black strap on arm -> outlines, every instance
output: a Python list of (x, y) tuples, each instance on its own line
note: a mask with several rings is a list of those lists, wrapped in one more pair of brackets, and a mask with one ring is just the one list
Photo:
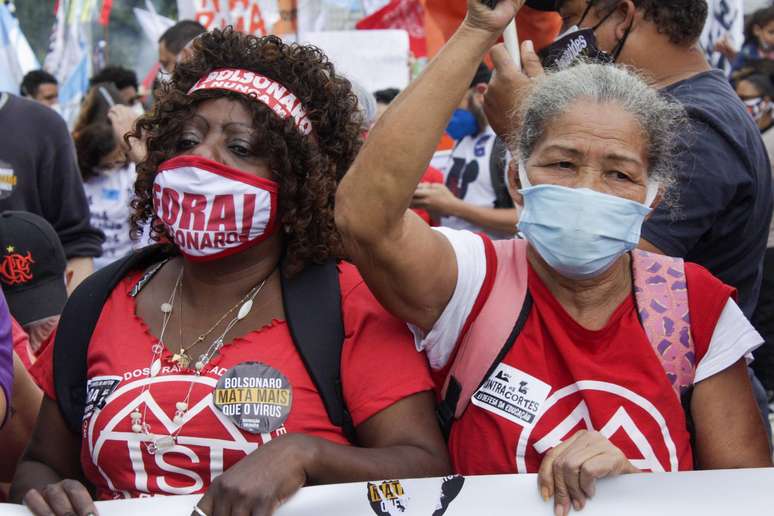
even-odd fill
[[(455, 419), (455, 415), (460, 398), (462, 387), (458, 379), (453, 376), (450, 379), (445, 398), (440, 402), (436, 412), (438, 421), (444, 436), (448, 440)], [(531, 294), (528, 289), (523, 304), (513, 329), (509, 337), (503, 347), (485, 375), (478, 383), (478, 389), (484, 382), (494, 371), (497, 365), (501, 363), (512, 348), (523, 329), (530, 314), (533, 303)]]
[(505, 144), (499, 137), (495, 137), (495, 140), (490, 157), (490, 167), (491, 181), (495, 197), (494, 208), (503, 209), (510, 209), (515, 207), (507, 186), (506, 172), (507, 148)]
[(332, 260), (322, 265), (307, 265), (301, 273), (289, 279), (283, 273), (282, 278), (283, 301), (287, 323), (293, 340), (305, 366), (321, 397), (331, 423), (341, 428), (346, 438), (352, 443), (356, 443), (355, 429), (344, 401), (341, 378), (341, 361), (344, 338), (344, 327), (342, 318), (340, 285), (338, 268), (336, 262)]
[(130, 271), (148, 266), (169, 257), (166, 246), (153, 245), (131, 254), (111, 264), (89, 276), (71, 295), (64, 309), (57, 331), (54, 347), (53, 363), (55, 389), (59, 408), (70, 430), (80, 435), (86, 399), (87, 367), (87, 351), (93, 333), (106, 301), (115, 287)]

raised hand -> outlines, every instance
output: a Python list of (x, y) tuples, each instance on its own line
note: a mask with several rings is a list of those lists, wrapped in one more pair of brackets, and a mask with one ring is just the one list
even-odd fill
[(484, 110), (490, 124), (496, 133), (502, 138), (506, 138), (518, 130), (518, 118), (514, 116), (519, 110), (522, 100), (528, 95), (534, 80), (545, 73), (531, 41), (524, 41), (521, 45), (522, 69), (518, 67), (509, 54), (503, 44), (499, 44), (492, 48), (491, 55), (494, 66), (494, 72), (484, 97)]
[(494, 7), (489, 7), (487, 3), (492, 3), (496, 0), (468, 0), (468, 11), (464, 23), (467, 27), (488, 32), (499, 35), (516, 15), (525, 2), (525, 0), (498, 0)]

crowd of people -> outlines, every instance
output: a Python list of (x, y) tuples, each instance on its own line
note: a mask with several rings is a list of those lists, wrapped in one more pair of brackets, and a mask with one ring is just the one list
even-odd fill
[[(302, 486), (381, 479), (537, 472), (539, 493), (559, 516), (582, 510), (595, 494), (597, 479), (624, 474), (773, 466), (768, 404), (774, 400), (774, 250), (772, 163), (774, 148), (774, 6), (751, 15), (743, 48), (717, 44), (731, 66), (714, 70), (699, 42), (709, 12), (706, 0), (526, 0), (530, 8), (559, 11), (564, 26), (547, 48), (523, 41), (518, 64), (498, 38), (526, 1), (469, 2), (467, 16), (453, 36), (406, 90), (369, 91), (345, 78), (317, 47), (180, 21), (159, 40), (160, 72), (152, 92), (143, 92), (133, 71), (112, 65), (95, 73), (72, 130), (57, 113), (57, 79), (41, 70), (29, 73), (16, 94), (0, 92), (0, 125), (11, 137), (0, 139), (0, 440), (0, 474), (4, 496), (40, 515), (97, 514), (94, 501), (159, 495), (204, 494), (192, 511), (199, 516), (271, 513)], [(445, 136), (455, 142), (439, 167), (429, 165)]]

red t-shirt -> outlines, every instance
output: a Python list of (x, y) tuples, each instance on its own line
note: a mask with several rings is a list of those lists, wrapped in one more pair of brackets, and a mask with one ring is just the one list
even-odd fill
[[(693, 468), (690, 440), (682, 407), (638, 318), (634, 297), (630, 296), (614, 311), (604, 328), (594, 331), (586, 330), (570, 316), (530, 266), (528, 280), (533, 306), (525, 325), (514, 345), (475, 394), (462, 417), (453, 424), (449, 444), (450, 454), (455, 472), (470, 475), (537, 472), (545, 453), (581, 429), (596, 430), (606, 436), (640, 469), (655, 471), (689, 470)], [(716, 325), (734, 291), (699, 266), (687, 262), (686, 269), (691, 326), (697, 364), (715, 360), (717, 351), (708, 353)], [(477, 308), (453, 312), (458, 295), (456, 291), (448, 309), (422, 343), (436, 367), (444, 362), (436, 360), (441, 347), (454, 343), (455, 332), (464, 331), (478, 314)], [(484, 264), (467, 258), (473, 256), (487, 262), (476, 306), (486, 300), (488, 279), (496, 268), (475, 235), (466, 240), (481, 247), (465, 246), (463, 239), (448, 230), (458, 257), (461, 281), (470, 276), (471, 267), (481, 269)], [(744, 350), (730, 358), (723, 358), (729, 366), (746, 354)], [(745, 320), (754, 341), (757, 335)], [(470, 306), (470, 291), (463, 295)], [(470, 254), (470, 249), (481, 249), (479, 254)], [(457, 290), (465, 290), (465, 286), (458, 283)], [(447, 371), (452, 357), (444, 364)], [(444, 335), (444, 327), (453, 329)]]
[(36, 359), (34, 354), (31, 349), (29, 343), (29, 337), (21, 325), (12, 316), (12, 335), (14, 352), (15, 352), (27, 370), (30, 370)]
[[(433, 167), (429, 166), (419, 183), (435, 183), (444, 184), (444, 177), (442, 172)], [(419, 209), (413, 209), (413, 211), (423, 219), (427, 223), (432, 226), (437, 226), (437, 223), (435, 223), (427, 210)]]
[[(149, 378), (149, 368), (153, 354), (151, 348), (157, 341), (136, 313), (135, 299), (128, 294), (142, 274), (138, 272), (128, 276), (116, 288), (105, 305), (89, 346), (87, 361), (89, 385), (81, 451), (82, 466), (87, 479), (97, 487), (97, 499), (135, 497), (150, 494), (191, 494), (204, 492), (215, 477), (261, 445), (280, 435), (291, 432), (305, 433), (341, 444), (348, 444), (340, 429), (330, 422), (321, 399), (291, 339), (286, 322), (279, 321), (234, 340), (223, 348), (221, 355), (201, 377), (183, 373), (168, 361), (156, 377)], [(352, 265), (341, 264), (340, 273), (345, 339), (342, 355), (342, 383), (345, 401), (356, 426), (403, 398), (433, 388), (425, 357), (416, 351), (410, 334), (403, 323), (387, 314), (371, 294)], [(292, 402), (285, 423), (272, 433), (254, 434), (242, 430), (214, 405), (213, 390), (221, 375), (238, 364), (257, 362), (270, 367), (289, 381), (292, 391)], [(177, 445), (163, 453), (149, 454), (139, 434), (132, 433), (130, 413), (136, 407), (145, 412), (152, 434), (166, 436), (174, 432), (175, 403), (184, 399), (194, 379), (188, 412), (177, 438)], [(33, 369), (48, 396), (54, 398), (52, 352), (53, 346), (48, 346)]]

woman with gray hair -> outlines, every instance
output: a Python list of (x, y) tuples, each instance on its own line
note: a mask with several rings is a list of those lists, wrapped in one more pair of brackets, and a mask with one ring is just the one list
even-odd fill
[(753, 399), (744, 361), (762, 341), (733, 300), (734, 291), (697, 265), (636, 250), (642, 224), (656, 204), (669, 201), (675, 136), (682, 129), (683, 109), (647, 86), (642, 80), (622, 68), (586, 64), (547, 76), (529, 92), (510, 146), (515, 158), (509, 176), (511, 194), (520, 211), (519, 230), (525, 239), (496, 242), (470, 232), (429, 229), (407, 210), (416, 185), (454, 108), (483, 56), (523, 2), (503, 1), (490, 10), (477, 0), (468, 1), (468, 18), (422, 75), (383, 115), (337, 191), (336, 220), (348, 253), (381, 303), (409, 323), (441, 380), (439, 416), (449, 434), (450, 452), (456, 471), (463, 474), (538, 473), (541, 496), (554, 499), (556, 515), (579, 509), (594, 495), (596, 478), (633, 472), (771, 466), (771, 460), (762, 422)]

